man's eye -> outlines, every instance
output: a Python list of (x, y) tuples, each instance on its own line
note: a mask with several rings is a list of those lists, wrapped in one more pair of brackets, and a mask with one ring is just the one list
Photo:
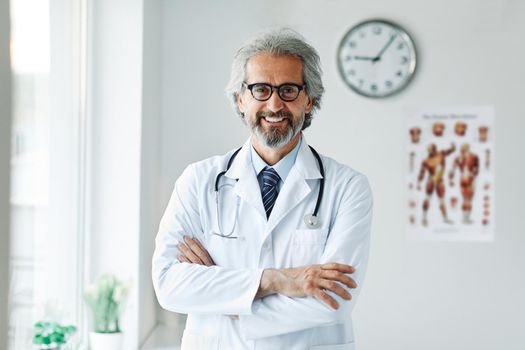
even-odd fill
[(294, 86), (284, 86), (280, 88), (280, 93), (285, 96), (295, 96), (297, 93), (297, 88)]
[(261, 94), (266, 93), (268, 92), (268, 88), (264, 86), (255, 86), (253, 89), (253, 90), (255, 93), (259, 93)]

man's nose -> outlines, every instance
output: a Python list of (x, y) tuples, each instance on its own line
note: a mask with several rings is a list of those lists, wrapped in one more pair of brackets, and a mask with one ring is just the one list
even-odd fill
[(284, 103), (280, 97), (277, 90), (275, 88), (270, 98), (267, 102), (267, 106), (269, 110), (273, 112), (277, 112), (283, 109), (284, 107)]

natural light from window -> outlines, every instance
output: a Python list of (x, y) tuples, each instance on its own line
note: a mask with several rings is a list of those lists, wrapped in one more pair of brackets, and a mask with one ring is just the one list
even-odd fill
[(64, 349), (81, 349), (84, 322), (82, 292), (84, 271), (83, 188), (83, 121), (82, 102), (84, 89), (82, 76), (83, 68), (82, 50), (84, 43), (82, 38), (83, 8), (81, 1), (11, 0), (11, 53), (13, 77), (13, 113), (11, 175), (11, 238), (10, 261), (11, 273), (9, 311), (9, 350), (25, 350), (34, 348), (35, 324), (40, 321), (57, 322), (63, 325), (74, 325), (79, 330)]

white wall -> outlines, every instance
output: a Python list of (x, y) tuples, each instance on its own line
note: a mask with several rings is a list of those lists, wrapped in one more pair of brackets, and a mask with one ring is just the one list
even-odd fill
[(151, 238), (153, 233), (157, 230), (159, 218), (158, 213), (161, 204), (159, 198), (160, 143), (158, 142), (160, 105), (160, 60), (160, 15), (161, 7), (159, 1), (144, 1), (143, 62), (142, 126), (141, 158), (140, 225), (140, 239), (139, 244), (140, 248), (139, 279), (140, 283), (139, 290), (139, 334), (141, 341), (147, 337), (156, 324), (156, 301), (151, 281), (151, 259), (154, 248), (154, 242)]
[(7, 332), (8, 324), (7, 301), (9, 282), (9, 229), (10, 206), (9, 202), (10, 194), (9, 182), (10, 168), (11, 122), (11, 75), (9, 63), (9, 34), (10, 30), (9, 13), (9, 0), (0, 0), (0, 282), (0, 348), (7, 348)]
[(90, 95), (89, 100), (91, 124), (90, 132), (91, 196), (90, 215), (91, 230), (91, 270), (89, 274), (92, 280), (102, 273), (114, 272), (121, 278), (133, 278), (132, 293), (123, 318), (122, 327), (126, 335), (124, 349), (136, 349), (143, 343), (157, 323), (154, 292), (151, 281), (151, 258), (155, 244), (151, 238), (158, 226), (160, 202), (158, 196), (159, 156), (160, 72), (160, 1), (149, 1), (106, 0), (92, 2), (90, 32)]
[[(350, 165), (368, 175), (375, 195), (375, 213), (371, 257), (367, 279), (354, 315), (358, 345), (361, 350), (407, 350), (522, 349), (525, 342), (523, 319), (525, 312), (525, 280), (522, 270), (524, 265), (525, 221), (522, 212), (525, 189), (519, 180), (525, 170), (519, 151), (525, 150), (525, 139), (521, 137), (525, 124), (525, 104), (521, 103), (525, 75), (523, 34), (525, 30), (525, 2), (501, 1), (448, 0), (429, 2), (410, 0), (364, 2), (343, 0), (318, 1), (308, 0), (251, 2), (240, 0), (226, 1), (162, 1), (162, 10), (160, 160), (160, 207), (164, 209), (175, 180), (188, 163), (231, 149), (245, 140), (248, 134), (240, 120), (233, 114), (223, 94), (234, 52), (247, 37), (266, 27), (286, 25), (297, 29), (319, 50), (324, 68), (324, 81), (327, 92), (323, 107), (306, 133), (309, 142), (322, 152)], [(404, 164), (405, 119), (410, 111), (428, 105), (480, 104), (496, 106), (496, 209), (497, 221), (496, 240), (491, 243), (432, 243), (407, 241), (405, 237)], [(352, 93), (338, 76), (335, 57), (339, 41), (352, 24), (371, 17), (381, 17), (398, 22), (413, 34), (419, 49), (420, 64), (414, 81), (402, 94), (384, 100), (370, 100)]]
[(143, 1), (115, 0), (110, 1), (96, 0), (91, 3), (92, 19), (89, 32), (90, 41), (89, 92), (88, 98), (90, 126), (90, 136), (89, 143), (91, 172), (89, 189), (90, 197), (90, 228), (88, 232), (90, 239), (90, 260), (92, 265), (88, 275), (93, 282), (102, 273), (114, 273), (121, 279), (133, 279), (133, 285), (121, 324), (125, 334), (124, 349), (137, 349), (139, 342), (139, 300), (140, 278), (139, 273), (140, 209), (141, 133), (142, 111), (142, 49)]

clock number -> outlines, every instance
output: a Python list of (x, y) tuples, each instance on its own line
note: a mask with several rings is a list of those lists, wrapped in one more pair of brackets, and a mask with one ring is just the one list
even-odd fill
[(376, 84), (372, 84), (370, 87), (371, 89), (374, 93), (377, 92), (378, 87), (377, 86)]
[(408, 62), (408, 58), (406, 56), (402, 56), (404, 57), (401, 57), (401, 64), (407, 64)]
[(350, 61), (351, 60), (351, 56), (350, 55), (346, 55), (348, 56), (345, 56), (345, 61)]
[(364, 84), (364, 80), (363, 79), (359, 79), (358, 83), (360, 87)]
[(357, 45), (355, 41), (350, 41), (348, 45), (349, 45), (350, 48), (355, 48)]
[(401, 71), (397, 71), (396, 75), (399, 77), (401, 77), (403, 74), (403, 72)]
[(359, 37), (361, 38), (365, 38), (366, 37), (366, 33), (364, 31), (360, 31), (359, 33)]
[(355, 76), (356, 73), (354, 69), (350, 69), (347, 73), (349, 74), (347, 75)]
[(393, 85), (392, 81), (388, 80), (385, 82), (386, 87), (389, 89), (390, 89), (394, 86)]
[(373, 34), (378, 35), (380, 35), (382, 31), (381, 28), (382, 27), (376, 26), (372, 28), (374, 29), (372, 30)]
[(397, 48), (398, 50), (402, 50), (404, 47), (404, 43), (400, 42), (399, 44), (398, 42)]

